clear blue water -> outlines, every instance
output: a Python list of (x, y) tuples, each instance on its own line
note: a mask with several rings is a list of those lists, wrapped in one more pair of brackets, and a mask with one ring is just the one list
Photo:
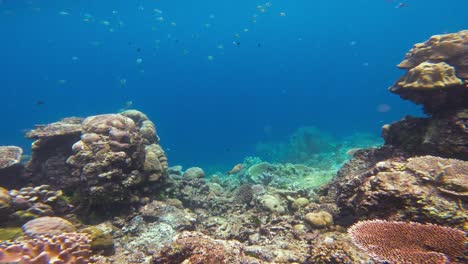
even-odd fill
[[(123, 1), (86, 0), (36, 1), (2, 0), (0, 6), (0, 79), (2, 118), (0, 125), (0, 145), (19, 145), (29, 149), (30, 142), (23, 138), (22, 132), (36, 124), (52, 122), (64, 117), (116, 112), (131, 100), (133, 107), (146, 113), (156, 123), (160, 137), (172, 164), (197, 165), (238, 163), (246, 156), (255, 154), (255, 144), (260, 141), (284, 139), (300, 127), (313, 126), (334, 135), (347, 135), (357, 132), (379, 133), (382, 124), (397, 120), (407, 114), (421, 115), (419, 108), (392, 95), (387, 89), (403, 72), (395, 67), (414, 43), (425, 41), (431, 35), (462, 30), (468, 26), (468, 0), (406, 0), (407, 6), (397, 9), (398, 1), (382, 0), (322, 0), (270, 1), (271, 7), (264, 6), (267, 1), (228, 0), (185, 1), (167, 0)], [(382, 103), (391, 108), (384, 112), (376, 110)], [(257, 5), (261, 5), (266, 9), (263, 14)]]

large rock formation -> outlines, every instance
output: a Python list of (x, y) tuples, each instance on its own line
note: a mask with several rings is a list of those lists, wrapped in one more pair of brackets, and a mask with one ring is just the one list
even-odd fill
[(138, 200), (142, 193), (149, 190), (152, 182), (157, 181), (165, 172), (168, 166), (166, 156), (159, 143), (154, 124), (141, 112), (134, 110), (130, 110), (119, 114), (111, 114), (92, 116), (85, 119), (75, 118), (69, 118), (49, 125), (41, 126), (27, 134), (29, 138), (34, 138), (32, 158), (27, 165), (27, 173), (32, 180), (50, 185), (55, 188), (63, 190), (67, 194), (72, 195), (81, 202), (85, 202), (90, 205), (99, 205), (116, 206)]

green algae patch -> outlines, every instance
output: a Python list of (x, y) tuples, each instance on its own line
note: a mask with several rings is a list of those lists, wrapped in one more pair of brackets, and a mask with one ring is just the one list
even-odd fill
[(5, 228), (0, 228), (0, 241), (12, 240), (12, 241), (19, 237), (24, 235), (22, 228), (18, 227), (7, 227)]

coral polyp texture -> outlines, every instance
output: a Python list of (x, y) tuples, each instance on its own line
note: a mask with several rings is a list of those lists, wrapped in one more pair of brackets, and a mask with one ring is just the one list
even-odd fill
[(165, 172), (168, 166), (167, 159), (163, 150), (159, 145), (159, 141), (154, 124), (141, 112), (134, 110), (130, 110), (119, 114), (108, 114), (93, 116), (84, 119), (76, 118), (70, 118), (48, 125), (39, 126), (28, 134), (29, 138), (34, 138), (32, 158), (26, 167), (27, 173), (33, 181), (46, 183), (55, 188), (62, 190), (67, 194), (91, 205), (112, 205), (132, 202), (140, 196), (134, 195), (144, 188), (148, 189), (145, 183), (158, 181)]
[(94, 261), (91, 256), (92, 254), (89, 243), (90, 240), (88, 234), (76, 233), (66, 233), (55, 236), (47, 235), (38, 236), (33, 239), (27, 239), (22, 241), (12, 242), (5, 242), (0, 244), (0, 263), (46, 264), (52, 263), (73, 264), (80, 264), (93, 263)]
[(464, 232), (456, 229), (430, 224), (422, 224), (410, 222), (394, 222), (378, 220), (373, 220), (369, 221), (361, 221), (352, 226), (348, 231), (355, 244), (379, 261), (385, 261), (391, 263), (399, 263), (403, 264), (418, 263), (436, 264), (449, 263), (466, 263), (464, 258), (465, 244), (467, 240)]
[(433, 114), (443, 111), (458, 109), (468, 106), (468, 31), (464, 30), (456, 33), (432, 36), (427, 42), (416, 44), (406, 55), (405, 60), (400, 63), (398, 67), (409, 71), (389, 89), (403, 98), (423, 105), (426, 113)]

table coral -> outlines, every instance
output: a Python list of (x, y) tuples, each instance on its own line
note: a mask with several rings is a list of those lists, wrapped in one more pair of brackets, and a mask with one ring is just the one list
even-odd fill
[(361, 221), (349, 228), (348, 232), (352, 238), (353, 242), (369, 254), (378, 260), (393, 263), (431, 263), (435, 264), (450, 263), (467, 263), (461, 261), (464, 257), (465, 244), (467, 240), (464, 232), (456, 229), (429, 224), (422, 224), (410, 222), (396, 222), (376, 220), (370, 221)]

